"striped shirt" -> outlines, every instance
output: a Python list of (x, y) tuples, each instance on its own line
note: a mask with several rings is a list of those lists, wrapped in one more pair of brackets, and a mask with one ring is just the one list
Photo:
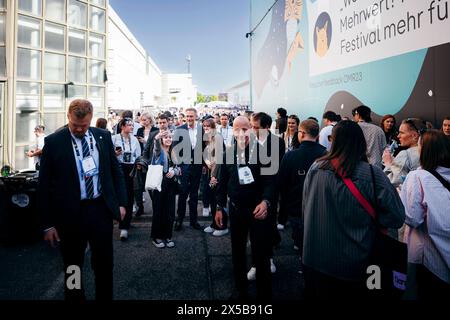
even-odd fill
[[(402, 200), (405, 206), (406, 214), (406, 224), (410, 226), (409, 231), (404, 235), (408, 244), (408, 261), (411, 263), (423, 264), (427, 269), (439, 278), (448, 283), (450, 283), (450, 203), (450, 192), (432, 174), (425, 170), (419, 169), (408, 174), (402, 188), (401, 195)], [(438, 167), (436, 171), (449, 182), (450, 180), (450, 168)]]
[(363, 122), (358, 122), (364, 134), (365, 139), (367, 144), (367, 155), (369, 163), (378, 167), (382, 169), (382, 155), (387, 144), (385, 135), (383, 130), (378, 126), (371, 123)]
[[(349, 190), (341, 178), (337, 177), (333, 169), (320, 169), (318, 163), (314, 163), (308, 173), (304, 184), (303, 199), (304, 233), (303, 260), (305, 265), (327, 275), (344, 280), (360, 280), (366, 276), (366, 269), (369, 255), (375, 236), (376, 228), (372, 219)], [(374, 166), (377, 199), (380, 208), (377, 212), (377, 221), (382, 227), (397, 228), (403, 226), (405, 214), (403, 205), (397, 192), (381, 169)], [(356, 168), (351, 178), (364, 197), (370, 202), (374, 204), (374, 196), (373, 183), (369, 164), (361, 161)]]

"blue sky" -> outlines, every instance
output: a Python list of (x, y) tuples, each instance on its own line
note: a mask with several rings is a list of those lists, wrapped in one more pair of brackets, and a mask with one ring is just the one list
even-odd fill
[(185, 58), (189, 53), (192, 57), (191, 66), (191, 71), (194, 83), (202, 94), (216, 94), (244, 81), (249, 79), (249, 41), (244, 37), (249, 28), (249, 0), (110, 0), (111, 5), (162, 71), (169, 73), (187, 73), (187, 63)]

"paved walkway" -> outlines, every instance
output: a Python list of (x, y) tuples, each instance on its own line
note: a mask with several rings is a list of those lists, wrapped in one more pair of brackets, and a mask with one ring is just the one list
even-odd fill
[[(114, 233), (114, 255), (115, 259), (114, 280), (114, 289), (115, 299), (124, 300), (226, 300), (231, 294), (233, 286), (230, 236), (214, 237), (201, 231), (190, 228), (186, 222), (182, 231), (174, 233), (175, 248), (158, 249), (150, 243), (151, 214), (148, 214), (133, 220), (128, 242), (119, 242), (117, 226)], [(56, 300), (63, 299), (63, 278), (61, 261), (58, 251), (51, 249), (44, 242), (31, 245), (23, 245), (12, 247), (0, 247), (0, 300)], [(278, 270), (273, 276), (274, 301), (299, 300), (302, 296), (302, 277), (299, 271), (299, 263), (298, 254), (294, 251), (289, 229), (281, 232), (283, 240), (279, 248), (275, 248), (275, 262)], [(94, 283), (89, 261), (89, 251), (86, 255), (85, 278), (86, 295), (90, 299), (94, 298)], [(199, 222), (206, 227), (209, 223), (211, 218), (199, 217)], [(149, 201), (145, 201), (146, 212), (150, 212)], [(250, 288), (250, 295), (254, 294), (255, 287), (254, 282)]]

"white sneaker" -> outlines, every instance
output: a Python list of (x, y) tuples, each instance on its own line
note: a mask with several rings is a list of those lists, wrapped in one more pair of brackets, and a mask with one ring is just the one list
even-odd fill
[(121, 230), (120, 233), (120, 240), (123, 241), (127, 240), (128, 238), (128, 231), (126, 230)]
[(247, 278), (249, 281), (253, 281), (256, 280), (256, 268), (254, 267), (252, 267), (247, 274)]
[(275, 273), (276, 271), (277, 270), (275, 265), (273, 259), (270, 259), (270, 265), (271, 273)]
[(227, 229), (223, 229), (225, 230), (216, 230), (211, 234), (214, 236), (218, 237), (223, 236), (229, 233), (229, 230)]
[(155, 247), (160, 248), (164, 248), (165, 246), (165, 242), (164, 244), (163, 240), (159, 239), (153, 239), (153, 241), (152, 242)]
[(202, 213), (203, 217), (208, 217), (210, 213), (209, 208), (203, 208), (203, 215)]
[(204, 231), (206, 233), (214, 233), (216, 230), (210, 226), (209, 226), (205, 228)]
[(175, 243), (170, 239), (167, 239), (166, 242), (166, 244), (165, 244), (167, 248), (171, 248), (175, 247)]
[(281, 231), (285, 229), (285, 226), (281, 224), (278, 224), (277, 227), (278, 230)]

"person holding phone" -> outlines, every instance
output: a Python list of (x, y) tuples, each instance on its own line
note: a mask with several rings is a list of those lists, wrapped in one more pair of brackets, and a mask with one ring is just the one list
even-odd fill
[(124, 173), (125, 183), (125, 187), (127, 194), (126, 216), (119, 224), (120, 234), (120, 238), (123, 242), (128, 239), (128, 231), (131, 223), (134, 197), (134, 180), (131, 174), (136, 160), (141, 154), (141, 148), (136, 137), (133, 136), (134, 121), (130, 118), (124, 118), (118, 124), (120, 131), (120, 133), (113, 136), (112, 139), (115, 149), (115, 153)]

